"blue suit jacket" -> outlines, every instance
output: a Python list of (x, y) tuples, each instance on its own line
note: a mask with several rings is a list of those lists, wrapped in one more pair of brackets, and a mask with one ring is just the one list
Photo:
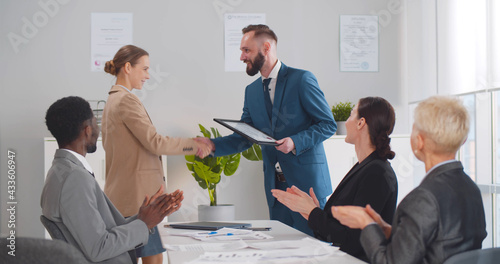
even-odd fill
[[(277, 80), (271, 121), (269, 118), (265, 107), (263, 87), (261, 77), (246, 87), (244, 106), (241, 121), (247, 123), (277, 139), (291, 137), (296, 147), (296, 155), (291, 153), (285, 154), (277, 150), (272, 146), (262, 145), (263, 163), (265, 178), (265, 188), (268, 204), (270, 208), (274, 205), (275, 199), (269, 191), (275, 187), (275, 165), (278, 160), (289, 186), (294, 185), (303, 190), (308, 192), (309, 188), (313, 187), (318, 198), (324, 198), (332, 193), (332, 189), (328, 167), (322, 142), (334, 134), (337, 127), (335, 120), (314, 75), (310, 72), (288, 67), (282, 63)], [(213, 139), (216, 147), (215, 156), (222, 156), (243, 151), (253, 144), (245, 138), (235, 133), (229, 136)]]

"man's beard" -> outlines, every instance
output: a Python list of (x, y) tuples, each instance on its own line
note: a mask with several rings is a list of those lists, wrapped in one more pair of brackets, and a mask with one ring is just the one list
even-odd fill
[[(247, 66), (246, 71), (249, 76), (253, 76), (257, 74), (261, 69), (265, 61), (265, 57), (264, 56), (260, 51), (255, 58), (255, 59), (252, 63), (251, 60)], [(250, 67), (251, 65), (251, 69)]]
[(92, 143), (86, 146), (87, 153), (94, 153), (97, 149), (96, 143)]

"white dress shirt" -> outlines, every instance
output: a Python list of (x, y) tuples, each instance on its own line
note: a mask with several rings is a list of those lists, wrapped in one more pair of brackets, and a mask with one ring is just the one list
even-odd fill
[[(272, 78), (269, 84), (268, 89), (269, 87), (269, 92), (271, 103), (274, 104), (274, 99), (278, 74), (282, 64), (280, 60), (279, 61), (278, 59), (276, 64), (273, 68), (268, 77), (268, 78)], [(277, 172), (282, 172), (279, 162), (275, 163), (275, 168)], [(296, 152), (294, 148), (291, 152), (296, 156)], [(265, 78), (265, 77), (261, 75), (261, 78), (263, 82)]]
[(67, 151), (75, 156), (91, 174), (93, 174), (93, 171), (90, 165), (86, 159), (85, 157), (78, 153), (68, 149), (61, 149)]
[[(270, 98), (272, 105), (274, 102), (274, 98), (276, 87), (277, 79), (279, 71), (281, 67), (281, 63), (279, 59), (269, 75), (268, 78), (272, 78), (270, 82), (268, 87), (269, 89)], [(263, 76), (261, 76), (262, 80), (266, 79), (268, 79)]]

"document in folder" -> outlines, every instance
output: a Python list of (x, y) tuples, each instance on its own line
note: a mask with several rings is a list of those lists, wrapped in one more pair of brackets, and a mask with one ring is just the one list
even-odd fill
[(263, 132), (257, 129), (250, 125), (238, 120), (230, 120), (224, 119), (214, 118), (214, 122), (215, 121), (246, 138), (252, 142), (261, 145), (278, 145), (275, 139)]

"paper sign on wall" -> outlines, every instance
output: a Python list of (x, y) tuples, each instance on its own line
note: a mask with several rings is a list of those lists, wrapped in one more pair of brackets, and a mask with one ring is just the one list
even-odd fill
[(265, 24), (265, 14), (257, 14), (235, 13), (226, 13), (224, 16), (224, 39), (225, 47), (224, 45), (225, 59), (225, 72), (243, 72), (246, 68), (246, 64), (240, 61), (240, 57), (241, 53), (240, 49), (241, 39), (243, 35), (242, 33), (242, 29), (247, 26), (251, 24)]
[(379, 45), (378, 16), (368, 15), (340, 15), (340, 71), (367, 72), (377, 72), (379, 65)]
[(103, 71), (105, 62), (112, 59), (117, 51), (124, 45), (132, 44), (132, 37), (133, 17), (133, 13), (91, 13), (91, 71), (96, 72)]

